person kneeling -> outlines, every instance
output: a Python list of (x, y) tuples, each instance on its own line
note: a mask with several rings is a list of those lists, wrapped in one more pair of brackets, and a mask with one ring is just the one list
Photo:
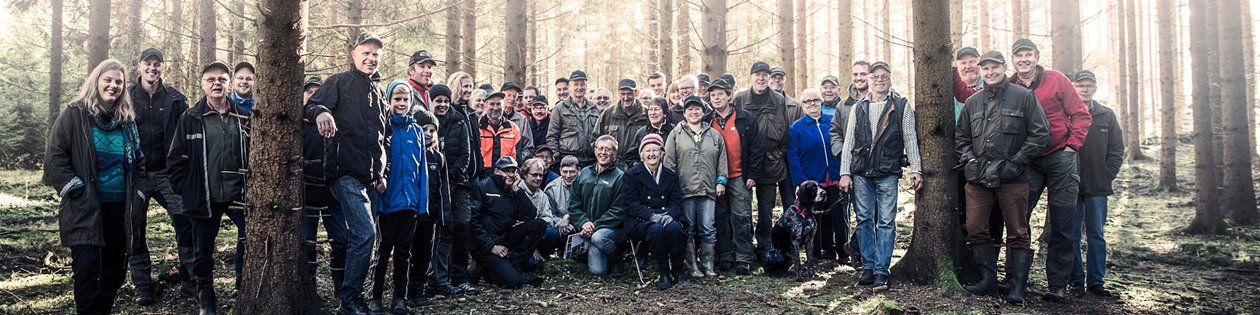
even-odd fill
[(678, 175), (672, 170), (664, 167), (661, 163), (663, 141), (660, 135), (650, 134), (645, 136), (641, 142), (639, 151), (642, 162), (629, 169), (624, 176), (625, 193), (621, 197), (619, 201), (627, 211), (623, 226), (631, 242), (645, 242), (650, 252), (655, 258), (660, 276), (657, 288), (663, 290), (671, 288), (674, 282), (685, 283), (689, 274), (683, 266), (685, 250), (681, 244), (686, 240), (683, 222), (674, 219), (683, 217), (682, 206), (682, 197)]
[(483, 270), (482, 274), (488, 282), (510, 289), (519, 288), (525, 284), (540, 285), (544, 279), (526, 269), (529, 259), (537, 248), (547, 226), (546, 222), (537, 218), (537, 210), (529, 199), (516, 183), (519, 179), (516, 173), (518, 166), (514, 158), (505, 155), (495, 162), (493, 174), (479, 182), (477, 186), (481, 193), (473, 210), (471, 225), (474, 248), (470, 249), (473, 257)]

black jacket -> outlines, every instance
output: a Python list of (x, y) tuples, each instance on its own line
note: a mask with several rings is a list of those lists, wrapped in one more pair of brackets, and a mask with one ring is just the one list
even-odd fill
[(155, 85), (155, 93), (151, 96), (138, 81), (130, 87), (128, 92), (131, 97), (133, 107), (136, 113), (136, 125), (140, 140), (141, 150), (147, 158), (145, 167), (147, 172), (158, 172), (166, 170), (166, 162), (165, 157), (174, 134), (180, 116), (188, 107), (187, 98), (175, 88), (158, 81)]
[(479, 144), (479, 140), (474, 142), (470, 132), (468, 117), (453, 106), (444, 116), (438, 117), (441, 121), (438, 134), (445, 159), (449, 183), (466, 187), (471, 187), (474, 183), (475, 174), (482, 169), (480, 162), (480, 150), (473, 147), (473, 143)]
[[(743, 179), (751, 179), (755, 181), (759, 181), (763, 166), (763, 162), (765, 158), (765, 147), (757, 123), (757, 118), (750, 112), (740, 108), (734, 108), (736, 117), (735, 120), (735, 127), (738, 131), (740, 138), (740, 158), (742, 175)], [(711, 122), (713, 127), (719, 126), (718, 122), (712, 119), (718, 114), (715, 112), (707, 114), (703, 121)], [(785, 139), (783, 144), (787, 144), (787, 139)]]
[(624, 193), (619, 198), (618, 202), (622, 204), (625, 211), (625, 219), (627, 223), (634, 221), (649, 221), (654, 214), (667, 214), (677, 220), (683, 219), (682, 200), (680, 181), (676, 172), (661, 165), (659, 184), (653, 177), (644, 164), (640, 163), (628, 169), (622, 177)]
[(522, 189), (514, 192), (507, 188), (503, 177), (496, 175), (491, 175), (478, 182), (479, 193), (476, 197), (470, 222), (471, 233), (474, 238), (473, 249), (488, 252), (494, 245), (503, 243), (503, 239), (516, 223), (537, 219), (537, 209)]
[(997, 187), (1002, 183), (1026, 183), (1025, 169), (1028, 162), (1037, 157), (1049, 142), (1050, 136), (1047, 120), (1035, 96), (1030, 90), (1005, 81), (1001, 85), (986, 85), (983, 92), (971, 96), (965, 103), (956, 127), (956, 150), (962, 163), (965, 178), (969, 182), (981, 184), (991, 188)]
[[(209, 218), (211, 214), (211, 195), (207, 178), (205, 131), (203, 115), (211, 110), (204, 97), (196, 105), (184, 112), (179, 121), (174, 139), (167, 157), (168, 170), (173, 191), (181, 196), (184, 208), (184, 214), (194, 218)], [(249, 168), (248, 160), (250, 139), (244, 123), (245, 118), (234, 103), (228, 102), (230, 106), (228, 114), (238, 118), (234, 120), (237, 124), (241, 137), (240, 165), (245, 169)], [(246, 195), (243, 190), (238, 201), (243, 202)]]
[[(903, 113), (907, 108), (908, 100), (894, 93), (888, 96), (884, 112), (880, 113), (870, 113), (870, 98), (864, 99), (855, 106), (851, 115), (855, 115), (855, 121), (852, 151), (851, 174), (868, 177), (901, 176), (903, 163), (906, 159), (904, 154), (906, 145), (917, 145), (917, 143), (905, 144), (904, 139)], [(877, 127), (877, 133), (872, 134), (870, 121), (871, 115), (879, 116), (879, 123)]]
[(302, 130), (302, 149), (305, 162), (303, 169), (303, 179), (305, 196), (304, 201), (305, 205), (315, 207), (325, 207), (335, 205), (339, 202), (332, 195), (328, 182), (325, 180), (323, 163), (325, 156), (328, 139), (319, 134), (316, 125), (312, 122), (304, 122)]
[(757, 183), (762, 184), (777, 183), (789, 177), (787, 168), (786, 155), (790, 125), (804, 115), (801, 109), (788, 102), (786, 97), (767, 88), (764, 92), (768, 94), (766, 104), (754, 104), (753, 99), (755, 95), (752, 87), (736, 94), (730, 104), (737, 108), (746, 110), (754, 115), (760, 139), (759, 145), (764, 152), (764, 157)]
[(670, 123), (667, 117), (665, 121), (659, 128), (653, 126), (649, 121), (648, 125), (639, 128), (636, 132), (634, 142), (625, 145), (629, 145), (629, 147), (625, 149), (627, 151), (626, 156), (626, 165), (632, 166), (641, 162), (641, 157), (639, 151), (639, 145), (644, 137), (648, 134), (656, 134), (662, 137), (663, 140), (667, 140), (668, 136), (675, 125)]
[(440, 145), (436, 148), (425, 150), (428, 173), (428, 183), (429, 195), (428, 199), (429, 215), (429, 220), (437, 221), (443, 226), (447, 225), (447, 219), (452, 217), (451, 199), (449, 187), (449, 177), (444, 155), (441, 151)]
[(1083, 146), (1077, 154), (1080, 179), (1079, 193), (1083, 195), (1102, 196), (1113, 194), (1112, 182), (1116, 177), (1122, 165), (1124, 152), (1123, 134), (1115, 114), (1111, 109), (1096, 102), (1086, 102), (1093, 120)]
[(305, 108), (305, 118), (310, 121), (315, 121), (320, 114), (325, 112), (332, 113), (338, 131), (330, 140), (326, 149), (327, 157), (324, 162), (325, 178), (332, 181), (345, 176), (350, 176), (358, 180), (366, 186), (373, 187), (372, 183), (386, 176), (385, 162), (390, 132), (388, 121), (388, 107), (387, 97), (379, 85), (379, 74), (368, 75), (353, 69), (330, 76), (322, 86), (308, 101)]

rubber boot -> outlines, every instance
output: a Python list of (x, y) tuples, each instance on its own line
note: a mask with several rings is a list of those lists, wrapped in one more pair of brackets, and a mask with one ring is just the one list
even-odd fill
[(669, 258), (665, 257), (657, 257), (657, 267), (659, 274), (659, 280), (656, 286), (657, 290), (666, 290), (672, 288), (673, 284), (671, 280), (670, 267), (670, 263)]
[(1007, 277), (1010, 283), (1008, 292), (1006, 296), (1006, 302), (1014, 304), (1020, 304), (1024, 303), (1027, 280), (1032, 261), (1032, 251), (1027, 249), (1008, 249), (1007, 262)]
[(974, 294), (981, 295), (985, 295), (992, 294), (996, 288), (996, 253), (994, 247), (986, 244), (972, 247), (973, 258), (980, 272), (981, 279), (973, 285), (964, 286), (964, 289)]
[(684, 261), (684, 257), (675, 255), (670, 258), (670, 267), (669, 269), (673, 276), (673, 282), (676, 284), (684, 284), (689, 283), (690, 279), (689, 270), (688, 270)]
[(693, 240), (692, 242), (688, 242), (686, 250), (685, 261), (687, 265), (687, 269), (690, 274), (690, 278), (699, 278), (704, 277), (704, 274), (699, 270), (699, 266), (697, 264), (697, 253), (695, 243)]
[(217, 314), (216, 310), (217, 302), (217, 298), (212, 283), (209, 281), (198, 283), (198, 291), (200, 307), (200, 315), (213, 315)]
[(704, 243), (701, 249), (700, 258), (704, 275), (708, 277), (716, 277), (717, 274), (714, 268), (715, 250), (715, 243)]

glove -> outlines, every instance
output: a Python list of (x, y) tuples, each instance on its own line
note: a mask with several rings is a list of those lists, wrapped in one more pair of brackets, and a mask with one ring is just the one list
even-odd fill
[(662, 227), (666, 226), (675, 220), (667, 214), (655, 214), (651, 216), (651, 221), (656, 223), (662, 226)]

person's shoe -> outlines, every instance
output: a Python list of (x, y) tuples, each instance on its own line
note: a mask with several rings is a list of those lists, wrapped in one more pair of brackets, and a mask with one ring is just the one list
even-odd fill
[(415, 307), (427, 305), (429, 302), (425, 293), (427, 285), (424, 281), (418, 281), (419, 283), (414, 282), (409, 287), (407, 296), (405, 300), (407, 307)]
[(374, 298), (368, 301), (368, 310), (372, 312), (373, 313), (378, 313), (382, 312), (384, 308), (381, 299), (377, 298)]
[(364, 315), (368, 314), (368, 306), (361, 300), (356, 301), (352, 301), (348, 303), (343, 303), (336, 313), (339, 315)]
[(1009, 283), (1005, 299), (1008, 303), (1015, 304), (1023, 304), (1025, 299), (1027, 280), (1032, 261), (1032, 251), (1028, 249), (1009, 249), (1007, 252), (1007, 264), (1006, 269), (1007, 273), (1006, 277)]
[(460, 291), (461, 293), (471, 295), (476, 295), (482, 292), (478, 289), (470, 284), (465, 282), (460, 284), (456, 286)]
[(448, 297), (453, 297), (458, 296), (463, 294), (462, 290), (456, 286), (448, 285), (439, 285), (429, 288), (433, 294)]
[(216, 310), (217, 304), (217, 298), (212, 284), (208, 283), (204, 283), (198, 284), (198, 290), (200, 310), (199, 314), (204, 315), (213, 315), (217, 314)]
[(735, 268), (735, 273), (738, 275), (750, 275), (751, 273), (750, 267), (746, 264), (739, 264), (739, 266)]
[(824, 249), (818, 252), (818, 259), (823, 260), (835, 260), (837, 256), (835, 251), (826, 249)]
[(974, 261), (978, 268), (981, 278), (979, 281), (971, 285), (964, 286), (965, 290), (973, 294), (982, 295), (988, 295), (993, 293), (996, 288), (996, 253), (993, 246), (980, 245), (972, 247), (972, 252)]
[(687, 267), (684, 272), (689, 272), (689, 277), (692, 279), (700, 278), (704, 277), (704, 273), (701, 272), (697, 263), (697, 249), (694, 242), (687, 242), (685, 250), (685, 255), (684, 260)]
[(406, 299), (407, 307), (417, 307), (429, 305), (430, 302), (428, 297), (424, 294), (417, 294), (412, 297)]
[(153, 288), (142, 288), (144, 289), (138, 289), (137, 305), (138, 304), (142, 306), (147, 306), (155, 304), (154, 293)]
[(397, 297), (394, 297), (391, 306), (391, 312), (396, 315), (404, 315), (409, 313), (408, 307), (405, 299)]
[(179, 291), (182, 296), (190, 298), (194, 298), (197, 297), (197, 287), (195, 283), (191, 281), (183, 281), (180, 283), (180, 287)]
[(863, 269), (861, 276), (860, 276), (857, 284), (861, 286), (867, 286), (872, 285), (875, 281), (873, 271), (869, 269)]
[(889, 289), (888, 280), (888, 275), (883, 275), (877, 274), (873, 276), (872, 292), (881, 292), (885, 291)]
[(614, 279), (621, 279), (624, 275), (624, 264), (621, 260), (617, 259), (609, 259), (610, 266), (609, 270), (609, 276)]
[(545, 282), (546, 278), (539, 275), (535, 273), (526, 273), (526, 283), (534, 287), (539, 287)]
[(690, 280), (689, 271), (688, 271), (683, 257), (679, 257), (675, 256), (670, 258), (670, 268), (661, 270), (663, 272), (667, 270), (670, 272), (674, 284), (687, 284)]
[(728, 271), (732, 269), (732, 264), (731, 262), (727, 262), (723, 261), (725, 262), (717, 262), (715, 265), (716, 270), (720, 272), (723, 272)]
[(715, 277), (718, 275), (714, 267), (715, 243), (706, 243), (700, 248), (700, 256), (702, 267), (701, 267), (706, 277)]
[(1042, 296), (1043, 300), (1052, 302), (1061, 303), (1066, 302), (1066, 292), (1065, 288), (1061, 287), (1050, 287)]
[(1101, 285), (1091, 285), (1086, 289), (1089, 293), (1099, 297), (1115, 297), (1116, 295), (1111, 291), (1106, 289)]
[(1068, 288), (1068, 292), (1071, 296), (1075, 297), (1079, 297), (1085, 295), (1085, 286), (1081, 283), (1071, 283)]

